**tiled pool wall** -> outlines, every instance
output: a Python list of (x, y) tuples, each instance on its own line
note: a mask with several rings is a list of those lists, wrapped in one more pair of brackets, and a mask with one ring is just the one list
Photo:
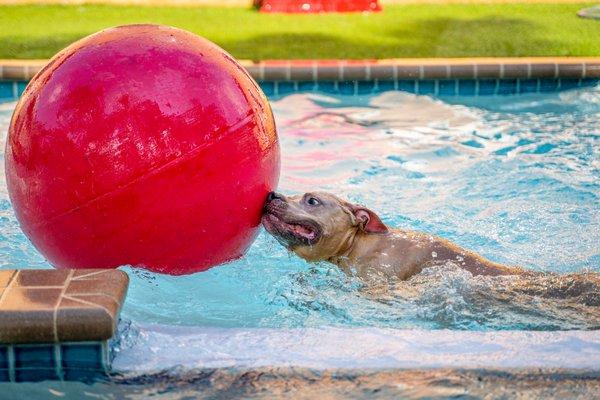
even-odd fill
[(422, 95), (445, 96), (478, 96), (511, 95), (530, 93), (552, 92), (581, 87), (595, 86), (600, 81), (596, 78), (577, 79), (565, 78), (545, 78), (541, 79), (447, 79), (433, 80), (429, 79), (417, 80), (373, 81), (334, 81), (324, 82), (302, 81), (292, 81), (258, 82), (267, 96), (272, 97), (282, 96), (296, 92), (318, 91), (326, 93), (346, 95), (363, 95), (377, 93), (385, 91), (397, 90)]
[[(351, 61), (347, 60), (267, 61), (255, 63), (245, 61), (241, 62), (253, 78), (258, 81), (267, 96), (276, 97), (296, 92), (317, 91), (334, 94), (359, 95), (392, 90), (399, 90), (417, 94), (440, 96), (482, 96), (505, 95), (559, 91), (580, 87), (597, 85), (600, 80), (600, 58), (511, 58), (507, 59), (412, 59)], [(0, 100), (8, 101), (18, 99), (29, 81), (45, 64), (45, 60), (16, 62), (0, 61)]]
[(102, 341), (25, 344), (0, 345), (0, 382), (31, 382), (49, 380), (89, 381), (104, 377), (109, 372), (110, 360), (110, 347), (108, 341)]

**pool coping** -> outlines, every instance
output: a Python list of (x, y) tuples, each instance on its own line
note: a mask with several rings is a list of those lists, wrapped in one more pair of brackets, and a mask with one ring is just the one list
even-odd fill
[(12, 270), (0, 270), (0, 345), (13, 344), (28, 344), (73, 342), (84, 341), (102, 341), (110, 339), (116, 331), (120, 311), (125, 300), (129, 279), (125, 272), (114, 269), (80, 269), (76, 270), (42, 269), (28, 269)]
[[(471, 58), (414, 58), (355, 60), (267, 60), (258, 61), (240, 60), (241, 65), (245, 67), (252, 77), (259, 81), (374, 81), (395, 81), (401, 79), (425, 80), (430, 79), (516, 79), (539, 78), (571, 78), (575, 79), (600, 78), (600, 57), (512, 57), (508, 58), (486, 57), (475, 57)], [(0, 80), (25, 81), (29, 80), (47, 64), (48, 60), (0, 60)]]
[(44, 380), (89, 380), (106, 375), (110, 371), (111, 349), (109, 343), (116, 331), (120, 312), (126, 296), (129, 280), (128, 275), (124, 271), (113, 269), (10, 269), (0, 271), (0, 382), (28, 382)]

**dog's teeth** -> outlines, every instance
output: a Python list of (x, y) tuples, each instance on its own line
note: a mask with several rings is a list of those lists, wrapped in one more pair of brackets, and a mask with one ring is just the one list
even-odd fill
[(310, 229), (300, 225), (293, 225), (293, 230), (296, 234), (309, 238), (309, 239), (314, 237), (314, 232)]

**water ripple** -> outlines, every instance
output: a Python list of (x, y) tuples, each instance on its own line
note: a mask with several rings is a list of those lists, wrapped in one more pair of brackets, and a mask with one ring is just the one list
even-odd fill
[[(557, 93), (499, 97), (473, 97), (438, 99), (398, 92), (356, 97), (334, 96), (323, 94), (295, 94), (272, 102), (282, 142), (282, 174), (280, 190), (288, 194), (318, 189), (331, 191), (376, 210), (389, 225), (425, 231), (441, 235), (496, 261), (554, 273), (600, 272), (600, 128), (600, 89), (590, 88)], [(596, 329), (600, 326), (597, 288), (583, 288), (580, 293), (569, 292), (569, 278), (543, 277), (527, 281), (473, 277), (458, 268), (433, 269), (407, 282), (386, 282), (372, 288), (330, 266), (308, 264), (289, 253), (263, 232), (244, 259), (188, 277), (161, 276), (129, 269), (132, 281), (123, 316), (136, 322), (231, 327), (375, 326), (401, 328), (484, 330), (523, 329)], [(9, 203), (4, 178), (4, 161), (0, 162), (0, 268), (29, 267), (49, 267), (22, 234)], [(0, 135), (5, 136), (14, 104), (0, 104)]]

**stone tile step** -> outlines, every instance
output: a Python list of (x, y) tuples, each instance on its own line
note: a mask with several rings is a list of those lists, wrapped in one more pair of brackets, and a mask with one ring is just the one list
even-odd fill
[(108, 340), (115, 332), (119, 314), (126, 295), (129, 279), (123, 271), (108, 269), (83, 269), (79, 270), (0, 270), (0, 344), (79, 342)]

